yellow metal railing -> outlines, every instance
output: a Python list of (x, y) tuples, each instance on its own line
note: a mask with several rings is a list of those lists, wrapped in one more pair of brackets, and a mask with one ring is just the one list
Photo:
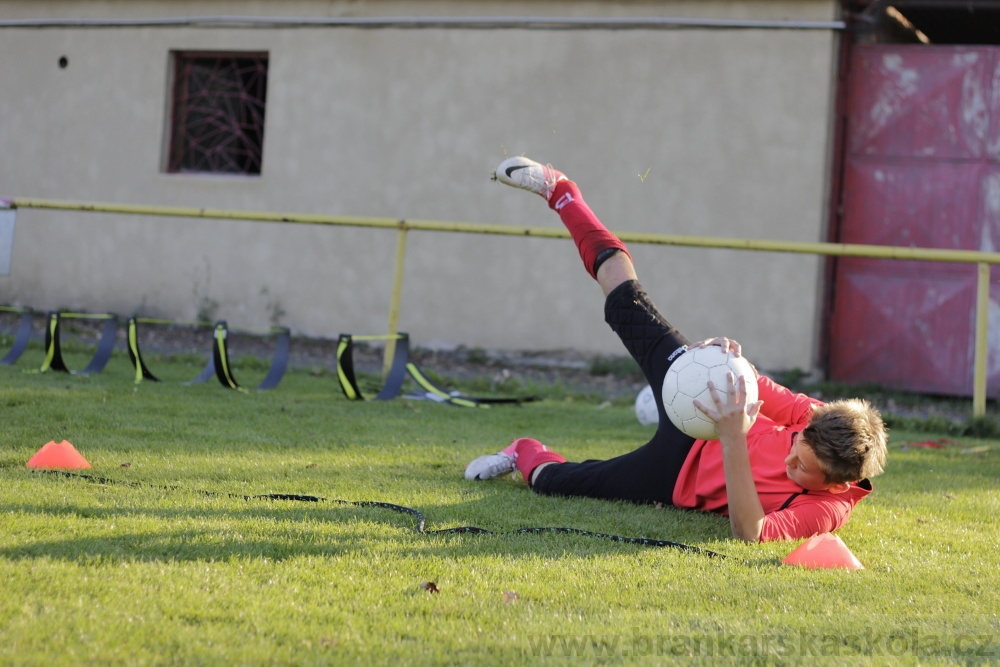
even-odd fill
[[(250, 221), (396, 229), (397, 237), (393, 286), (387, 333), (391, 336), (397, 333), (407, 235), (410, 230), (501, 235), (543, 238), (571, 238), (565, 229), (477, 223), (347, 216), (128, 204), (70, 201), (30, 198), (0, 199), (0, 204), (15, 208), (66, 210), (168, 217), (222, 219)], [(1000, 253), (976, 251), (852, 244), (744, 239), (645, 233), (615, 232), (626, 243), (682, 246), (823, 255), (978, 264), (974, 354), (973, 416), (985, 415), (987, 376), (990, 265), (1000, 264)], [(386, 359), (391, 359), (391, 349), (387, 349)]]

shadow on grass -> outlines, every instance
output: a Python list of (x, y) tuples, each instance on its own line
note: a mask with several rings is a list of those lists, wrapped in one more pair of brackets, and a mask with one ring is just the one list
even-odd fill
[[(32, 541), (0, 549), (0, 557), (11, 559), (51, 558), (81, 562), (147, 560), (225, 560), (249, 558), (287, 559), (302, 556), (364, 555), (377, 543), (385, 543), (401, 557), (429, 554), (447, 558), (474, 552), (516, 557), (568, 554), (574, 557), (651, 548), (613, 542), (603, 538), (551, 533), (522, 535), (506, 534), (525, 527), (565, 527), (634, 538), (676, 541), (726, 552), (716, 544), (730, 539), (728, 520), (717, 515), (590, 499), (538, 496), (519, 482), (507, 479), (471, 483), (457, 475), (441, 475), (451, 464), (417, 459), (374, 464), (370, 479), (399, 481), (392, 487), (353, 488), (345, 502), (391, 502), (410, 506), (425, 515), (427, 532), (473, 525), (495, 532), (491, 535), (418, 534), (415, 517), (388, 509), (338, 504), (336, 479), (326, 467), (303, 469), (291, 479), (257, 482), (254, 486), (288, 484), (296, 488), (319, 489), (328, 502), (318, 503), (249, 499), (245, 508), (233, 507), (234, 497), (198, 490), (221, 481), (231, 488), (234, 480), (199, 479), (190, 488), (122, 479), (117, 488), (134, 492), (143, 486), (155, 490), (149, 500), (138, 497), (134, 506), (124, 506), (121, 498), (114, 507), (81, 506), (40, 496), (38, 501), (5, 506), (6, 511), (39, 517), (48, 515), (80, 519), (84, 530), (89, 519), (106, 524), (148, 519), (164, 523), (149, 530), (97, 537), (74, 537)], [(944, 494), (957, 490), (993, 491), (997, 472), (995, 451), (970, 456), (957, 449), (894, 451), (887, 474), (875, 480), (876, 492), (903, 499), (916, 492)], [(750, 556), (746, 563), (757, 566), (778, 565), (776, 558)], [(22, 460), (0, 460), (0, 468), (23, 468)], [(184, 507), (155, 506), (179, 503), (172, 495), (191, 498)], [(426, 489), (435, 489), (434, 499), (428, 499)], [(734, 544), (733, 552), (747, 553)], [(262, 534), (262, 524), (273, 536)], [(95, 523), (94, 531), (107, 531)]]
[[(83, 507), (43, 501), (6, 506), (8, 513), (32, 516), (35, 523), (51, 516), (58, 522), (73, 520), (74, 537), (32, 540), (0, 549), (0, 557), (12, 560), (48, 558), (82, 563), (144, 561), (224, 561), (261, 558), (277, 561), (304, 556), (366, 555), (379, 543), (403, 558), (432, 555), (444, 558), (481, 553), (511, 557), (587, 557), (650, 549), (676, 551), (672, 548), (621, 543), (598, 535), (583, 535), (554, 531), (521, 534), (519, 527), (566, 527), (568, 522), (552, 521), (552, 511), (545, 512), (533, 523), (488, 529), (490, 533), (432, 532), (459, 528), (470, 524), (427, 525), (428, 533), (418, 533), (416, 517), (383, 507), (345, 505), (328, 502), (303, 504), (280, 500), (249, 499), (245, 508), (208, 507), (204, 504), (231, 503), (233, 498), (196, 497), (190, 507)], [(591, 532), (672, 541), (677, 538), (629, 532), (606, 516), (581, 529)], [(452, 516), (488, 514), (489, 498), (430, 508), (427, 512), (447, 508)], [(683, 520), (701, 520), (694, 513), (666, 510)], [(115, 523), (127, 530), (104, 535), (80, 536), (81, 532), (111, 532)], [(131, 521), (146, 525), (150, 519), (157, 523), (146, 530), (126, 529)], [(691, 557), (712, 558), (711, 554), (682, 550)], [(761, 559), (756, 565), (772, 563), (773, 559)]]
[[(555, 533), (511, 534), (523, 527), (565, 527), (632, 538), (675, 541), (726, 553), (730, 538), (728, 520), (713, 514), (591, 499), (538, 496), (519, 482), (504, 478), (482, 483), (441, 476), (442, 463), (396, 461), (375, 466), (371, 479), (399, 479), (403, 487), (355, 489), (345, 498), (336, 492), (323, 491), (324, 503), (305, 503), (283, 500), (248, 499), (245, 507), (232, 507), (242, 494), (205, 492), (194, 486), (169, 487), (155, 483), (124, 481), (115, 487), (134, 493), (144, 485), (154, 491), (149, 501), (139, 498), (134, 506), (124, 506), (121, 498), (113, 508), (44, 499), (5, 507), (9, 511), (39, 516), (54, 515), (107, 524), (145, 518), (161, 522), (146, 533), (38, 541), (0, 549), (0, 556), (12, 559), (47, 557), (77, 561), (106, 560), (225, 560), (245, 558), (287, 559), (301, 556), (364, 555), (377, 543), (386, 543), (402, 557), (429, 554), (447, 558), (480, 551), (509, 557), (607, 554), (651, 548), (614, 542), (604, 538)], [(948, 493), (958, 489), (993, 490), (995, 463), (949, 450), (916, 450), (900, 453), (883, 482), (876, 478), (876, 491), (904, 498), (913, 493)], [(345, 503), (382, 501), (410, 506), (425, 515), (427, 533), (473, 525), (490, 531), (494, 534), (419, 534), (415, 517), (386, 508), (341, 505), (338, 497)], [(330, 489), (328, 473), (308, 471), (298, 479), (283, 480), (297, 488)], [(732, 551), (743, 554), (742, 562), (757, 566), (778, 565), (778, 559), (747, 554), (743, 546), (734, 544)], [(261, 525), (281, 539), (261, 535)], [(197, 486), (211, 486), (213, 481), (202, 479)], [(422, 489), (436, 489), (433, 500)], [(161, 507), (180, 502), (186, 506)], [(177, 529), (176, 522), (191, 528)]]
[[(731, 550), (725, 546), (730, 537), (728, 520), (712, 514), (590, 499), (538, 496), (519, 482), (504, 478), (485, 482), (468, 482), (451, 474), (441, 477), (445, 462), (420, 460), (377, 464), (371, 479), (395, 479), (398, 474), (401, 486), (356, 489), (343, 501), (349, 503), (394, 502), (420, 511), (426, 519), (426, 534), (417, 533), (416, 517), (385, 508), (339, 504), (337, 492), (323, 492), (326, 502), (310, 503), (254, 498), (242, 501), (239, 494), (124, 480), (114, 486), (136, 498), (128, 507), (126, 498), (115, 499), (113, 507), (69, 500), (40, 500), (5, 506), (7, 511), (31, 516), (36, 523), (48, 516), (75, 519), (72, 537), (30, 540), (0, 549), (0, 557), (11, 559), (51, 558), (76, 562), (183, 561), (257, 559), (283, 560), (303, 556), (364, 556), (379, 545), (403, 558), (430, 555), (448, 559), (481, 552), (511, 558), (536, 556), (576, 558), (651, 549), (595, 537), (559, 533), (517, 534), (519, 528), (565, 527), (605, 534), (681, 542), (716, 551), (740, 554), (727, 559), (757, 567), (778, 566), (781, 562), (765, 547), (754, 553), (734, 542)], [(995, 450), (969, 455), (956, 449), (896, 451), (887, 475), (875, 480), (876, 492), (903, 499), (914, 493), (994, 490), (997, 471)], [(283, 481), (298, 488), (330, 489), (328, 472), (303, 469), (303, 476)], [(471, 525), (491, 530), (492, 534), (432, 533)], [(127, 529), (129, 522), (149, 523), (149, 531)], [(113, 522), (129, 531), (120, 535), (106, 529)], [(21, 468), (24, 463), (7, 459), (0, 467)], [(42, 484), (38, 494), (51, 493), (51, 487)], [(434, 498), (427, 498), (426, 489), (436, 489)], [(213, 484), (211, 480), (202, 479), (191, 484)], [(108, 535), (80, 536), (81, 531)]]

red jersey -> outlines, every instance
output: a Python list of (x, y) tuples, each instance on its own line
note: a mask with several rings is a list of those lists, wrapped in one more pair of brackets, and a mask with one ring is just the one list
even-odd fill
[[(747, 445), (754, 484), (765, 514), (760, 541), (803, 538), (832, 531), (846, 523), (855, 504), (870, 493), (872, 488), (867, 480), (852, 485), (848, 491), (837, 494), (826, 491), (807, 491), (787, 478), (784, 461), (791, 449), (793, 436), (805, 429), (811, 418), (813, 407), (823, 403), (802, 394), (796, 394), (762, 375), (758, 380), (759, 399), (764, 401), (760, 413), (747, 435)], [(728, 502), (721, 447), (719, 440), (696, 440), (678, 476), (672, 499), (675, 506), (728, 515)]]

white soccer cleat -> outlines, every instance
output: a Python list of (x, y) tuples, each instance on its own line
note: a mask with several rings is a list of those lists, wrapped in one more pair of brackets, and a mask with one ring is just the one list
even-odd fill
[(516, 468), (515, 462), (515, 458), (509, 454), (502, 451), (495, 454), (480, 456), (467, 465), (465, 472), (465, 478), (468, 480), (485, 480), (490, 479), (513, 472)]
[(548, 201), (551, 197), (553, 189), (558, 182), (568, 179), (563, 173), (549, 166), (541, 164), (525, 157), (518, 156), (506, 159), (498, 166), (493, 175), (493, 180), (497, 180), (507, 185), (528, 190), (540, 195)]

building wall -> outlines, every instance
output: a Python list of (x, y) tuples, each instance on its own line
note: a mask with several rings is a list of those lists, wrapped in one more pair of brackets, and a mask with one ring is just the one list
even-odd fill
[[(560, 222), (539, 198), (489, 182), (493, 167), (506, 156), (523, 153), (561, 168), (580, 184), (592, 206), (612, 230), (806, 241), (824, 240), (835, 32), (827, 30), (612, 30), (115, 27), (117, 28), (0, 28), (0, 197), (27, 197), (558, 227)], [(187, 319), (210, 315), (241, 329), (264, 330), (276, 320), (307, 336), (386, 331), (397, 239), (394, 231), (213, 220), (160, 218), (22, 209), (18, 214), (10, 277), (0, 277), (0, 303)], [(399, 326), (419, 346), (455, 344), (494, 349), (577, 349), (620, 355), (622, 349), (603, 322), (602, 300), (569, 241), (413, 231), (408, 238)], [(694, 339), (725, 333), (742, 341), (750, 357), (765, 369), (815, 366), (821, 260), (808, 256), (651, 246), (632, 246), (640, 277), (667, 317)], [(166, 174), (162, 169), (171, 50), (244, 50), (270, 53), (263, 169), (259, 178)], [(188, 15), (345, 16), (666, 16), (712, 18), (832, 20), (837, 8), (832, 0), (657, 2), (185, 2), (181, 1), (57, 2), (0, 0), (0, 19), (58, 17), (154, 17)]]

